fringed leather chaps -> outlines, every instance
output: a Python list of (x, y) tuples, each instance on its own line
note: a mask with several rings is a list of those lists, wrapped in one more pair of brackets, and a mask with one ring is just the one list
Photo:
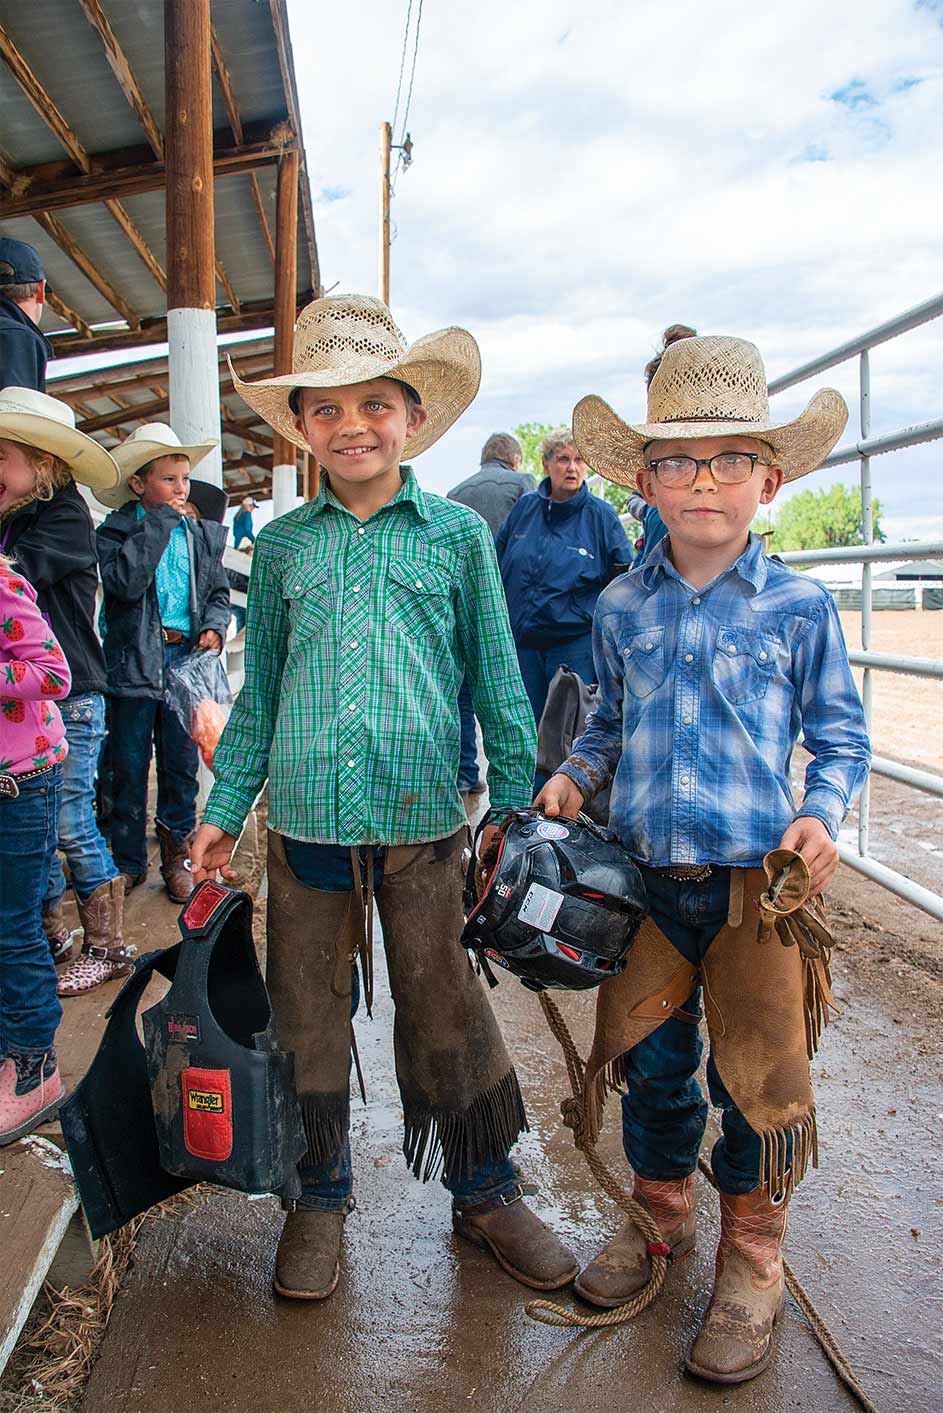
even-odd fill
[[(461, 901), (463, 879), (462, 850), (468, 835), (464, 828), (448, 840), (386, 849), (383, 883), (376, 896), (395, 1007), (394, 1055), (405, 1120), (404, 1156), (415, 1175), (426, 1181), (440, 1171), (447, 1180), (460, 1180), (479, 1165), (503, 1158), (527, 1125), (519, 1085), (487, 997), (457, 940), (464, 924)], [(350, 964), (360, 952), (366, 912), (357, 893), (333, 893), (304, 886), (287, 867), (281, 837), (269, 832), (268, 981), (281, 1045), (295, 1052), (295, 1073), (310, 1149), (306, 1164), (322, 1160), (342, 1144), (349, 1119)]]
[[(817, 1166), (817, 1132), (809, 1063), (833, 1002), (828, 964), (831, 939), (820, 899), (809, 899), (809, 872), (802, 858), (790, 851), (776, 850), (767, 855), (762, 869), (731, 870), (731, 894), (728, 921), (710, 944), (700, 970), (712, 1057), (734, 1103), (762, 1140), (760, 1181), (773, 1195), (793, 1188), (810, 1164)], [(599, 987), (594, 1040), (584, 1079), (584, 1110), (592, 1135), (598, 1134), (605, 1093), (624, 1084), (622, 1056), (672, 1015), (686, 1016), (683, 1008), (699, 979), (698, 972), (649, 919), (636, 938), (626, 972)]]

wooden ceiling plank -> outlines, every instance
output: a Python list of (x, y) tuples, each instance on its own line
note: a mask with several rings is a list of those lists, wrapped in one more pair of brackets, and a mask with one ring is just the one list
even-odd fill
[(286, 0), (269, 0), (283, 90), (293, 134), (300, 156), (299, 179), (305, 236), (311, 272), (311, 283), (316, 297), (322, 292), (319, 261), (302, 138), (302, 132), (286, 6)]
[[(251, 431), (243, 421), (235, 421), (228, 419), (223, 419), (220, 424), (223, 431), (242, 440), (257, 446), (261, 446), (271, 450), (274, 444), (274, 437), (265, 433)], [(255, 419), (250, 419), (249, 424), (250, 428)]]
[(218, 256), (215, 261), (215, 269), (216, 279), (226, 295), (231, 308), (237, 314), (241, 312), (241, 302), (236, 294), (230, 279)]
[(64, 302), (58, 295), (47, 288), (45, 298), (51, 309), (69, 324), (84, 338), (92, 338), (91, 326), (73, 309)]
[[(236, 145), (242, 146), (244, 142), (244, 131), (229, 72), (225, 64), (215, 26), (211, 26), (211, 49), (213, 64)], [(253, 199), (271, 260), (274, 265), (275, 249), (265, 210), (260, 187), (255, 173), (250, 173), (249, 178)]]
[(37, 222), (82, 272), (89, 281), (124, 320), (132, 331), (138, 331), (141, 326), (141, 320), (134, 310), (103, 275), (98, 267), (78, 244), (72, 235), (57, 218), (46, 212), (39, 212), (33, 217)]
[[(88, 435), (120, 425), (132, 419), (148, 421), (169, 409), (169, 399), (159, 399), (149, 403), (127, 404), (122, 408), (95, 416), (78, 424), (78, 429)], [(112, 393), (102, 394), (116, 400)]]
[(135, 78), (123, 49), (117, 39), (99, 0), (78, 0), (87, 18), (100, 37), (107, 60), (125, 96), (137, 115), (155, 155), (162, 160), (164, 147), (163, 139), (154, 116)]
[(165, 271), (136, 226), (123, 204), (115, 199), (108, 199), (104, 204), (160, 288), (165, 291), (167, 287), (167, 279)]
[[(76, 335), (63, 332), (50, 334), (56, 358), (67, 358), (74, 355), (92, 352), (112, 352), (167, 341), (166, 320), (163, 316), (142, 318), (140, 330), (110, 329), (93, 330), (92, 340), (84, 341)], [(272, 325), (274, 316), (271, 300), (244, 301), (240, 314), (217, 311), (217, 333), (223, 334), (253, 331)], [(298, 301), (301, 306), (314, 297), (311, 290), (299, 292)]]
[(62, 145), (76, 164), (87, 175), (91, 169), (90, 159), (83, 146), (69, 126), (64, 116), (44, 89), (30, 66), (5, 29), (0, 24), (0, 55), (34, 108)]

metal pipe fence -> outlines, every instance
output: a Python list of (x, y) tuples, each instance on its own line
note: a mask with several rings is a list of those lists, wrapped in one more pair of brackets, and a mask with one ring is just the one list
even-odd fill
[[(822, 463), (823, 468), (859, 461), (863, 546), (857, 547), (786, 552), (780, 557), (794, 566), (856, 561), (862, 564), (861, 599), (861, 649), (849, 651), (851, 663), (863, 667), (862, 698), (869, 731), (873, 720), (873, 672), (886, 671), (943, 680), (943, 660), (897, 656), (872, 651), (873, 563), (885, 560), (905, 558), (910, 561), (935, 558), (943, 555), (943, 542), (935, 540), (875, 545), (874, 540), (871, 458), (943, 437), (943, 418), (872, 438), (870, 350), (943, 315), (943, 293), (797, 368), (770, 383), (770, 395), (783, 391), (855, 357), (859, 362), (859, 440), (835, 450)], [(871, 799), (869, 781), (864, 787), (859, 802), (857, 851), (840, 842), (839, 850), (844, 863), (937, 918), (943, 921), (943, 897), (870, 856)], [(943, 777), (909, 767), (876, 754), (871, 772), (943, 798)]]

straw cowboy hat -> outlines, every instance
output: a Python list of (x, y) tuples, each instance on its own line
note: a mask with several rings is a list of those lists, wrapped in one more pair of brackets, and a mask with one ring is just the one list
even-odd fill
[(235, 387), (243, 399), (277, 432), (301, 449), (309, 450), (305, 437), (297, 431), (289, 399), (294, 389), (308, 387), (341, 387), (382, 377), (392, 378), (413, 387), (428, 415), (424, 425), (405, 440), (404, 459), (414, 458), (436, 442), (476, 397), (480, 381), (480, 354), (473, 336), (462, 328), (450, 327), (425, 336), (408, 346), (385, 304), (377, 298), (357, 295), (341, 295), (314, 300), (300, 314), (295, 329), (291, 374), (250, 382), (240, 379), (229, 361)]
[(585, 396), (573, 410), (573, 429), (578, 447), (588, 465), (612, 482), (636, 486), (638, 472), (646, 468), (645, 446), (655, 440), (681, 440), (728, 435), (757, 437), (769, 445), (788, 482), (816, 469), (836, 443), (847, 422), (848, 408), (842, 396), (832, 388), (817, 391), (799, 417), (786, 423), (771, 420), (765, 370), (759, 350), (750, 342), (725, 335), (681, 339), (668, 347), (648, 389), (648, 421), (639, 425), (625, 423), (598, 395)]
[(68, 466), (75, 480), (99, 491), (116, 485), (119, 477), (118, 467), (109, 452), (96, 441), (76, 428), (74, 411), (68, 404), (52, 396), (28, 388), (8, 386), (0, 390), (0, 437), (53, 454)]
[(186, 456), (192, 469), (219, 444), (217, 438), (191, 446), (182, 445), (177, 435), (168, 424), (156, 422), (141, 425), (112, 452), (120, 474), (120, 480), (114, 488), (104, 493), (96, 493), (99, 500), (109, 508), (117, 508), (136, 497), (128, 484), (128, 478), (139, 471), (149, 462), (166, 455)]

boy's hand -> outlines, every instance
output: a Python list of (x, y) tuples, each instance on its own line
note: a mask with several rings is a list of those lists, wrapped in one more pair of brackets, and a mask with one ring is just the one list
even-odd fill
[(198, 830), (191, 847), (191, 869), (194, 885), (209, 879), (214, 880), (218, 870), (224, 879), (235, 880), (236, 874), (230, 864), (232, 854), (237, 842), (236, 836), (226, 832), (217, 826), (203, 823)]
[(824, 823), (816, 817), (799, 815), (787, 829), (780, 843), (780, 848), (792, 850), (801, 854), (809, 868), (811, 881), (810, 892), (813, 896), (823, 892), (838, 867), (839, 855), (837, 846)]
[(208, 629), (201, 632), (198, 641), (198, 647), (201, 649), (208, 649), (218, 654), (221, 653), (223, 645), (221, 635), (215, 630)]
[(585, 797), (574, 781), (564, 774), (554, 774), (533, 801), (534, 808), (539, 809), (550, 818), (560, 815), (575, 819), (585, 802)]

